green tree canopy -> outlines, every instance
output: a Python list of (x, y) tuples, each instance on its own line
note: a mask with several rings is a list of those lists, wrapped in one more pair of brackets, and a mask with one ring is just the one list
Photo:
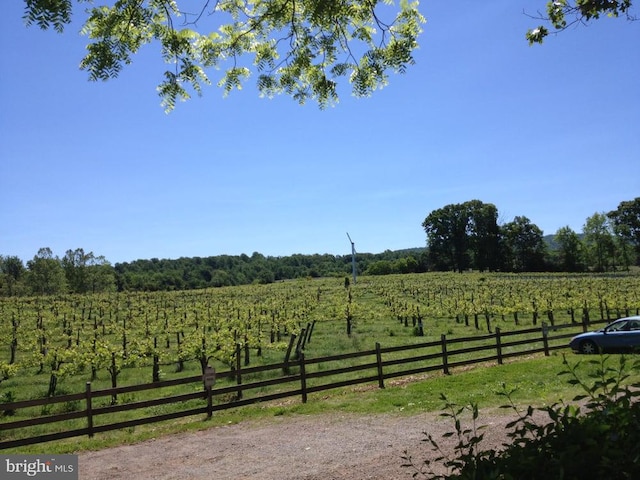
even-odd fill
[(498, 248), (499, 229), (497, 223), (498, 212), (496, 207), (492, 204), (487, 204), (477, 200), (473, 200), (460, 204), (451, 204), (433, 211), (427, 216), (422, 225), (427, 235), (427, 243), (429, 247), (429, 258), (435, 269), (442, 270), (451, 269), (461, 271), (470, 268), (476, 268), (482, 270), (495, 268), (495, 261)]
[(240, 87), (252, 69), (258, 71), (257, 86), (264, 96), (285, 92), (301, 103), (309, 99), (316, 100), (322, 107), (338, 99), (337, 78), (347, 77), (356, 96), (365, 96), (386, 84), (389, 72), (403, 72), (414, 62), (413, 55), (424, 19), (417, 9), (417, 2), (402, 1), (395, 7), (387, 1), (373, 0), (262, 0), (248, 1), (228, 0), (189, 2), (174, 0), (118, 0), (114, 1), (70, 0), (25, 0), (25, 20), (27, 24), (62, 32), (71, 21), (78, 4), (88, 4), (87, 15), (82, 32), (90, 39), (81, 68), (87, 71), (91, 80), (104, 80), (116, 77), (144, 44), (159, 42), (164, 61), (170, 65), (158, 89), (167, 110), (173, 109), (177, 100), (189, 99), (191, 92), (201, 93), (202, 85), (211, 83), (204, 69), (211, 67), (225, 69), (218, 83), (227, 92)]
[[(25, 0), (24, 20), (27, 24), (62, 32), (74, 19), (82, 21), (82, 33), (90, 39), (81, 66), (92, 80), (105, 80), (116, 77), (142, 47), (152, 43), (159, 45), (160, 55), (169, 66), (157, 90), (167, 111), (172, 110), (178, 100), (187, 100), (192, 93), (202, 94), (202, 86), (211, 82), (205, 70), (219, 67), (223, 72), (217, 84), (227, 92), (240, 88), (252, 71), (257, 72), (257, 87), (265, 97), (285, 92), (301, 103), (311, 99), (323, 107), (338, 100), (338, 79), (347, 78), (356, 96), (366, 96), (387, 83), (389, 72), (403, 72), (414, 63), (413, 53), (425, 19), (418, 9), (418, 1), (400, 0), (396, 6), (392, 0), (227, 0), (186, 2), (182, 0)], [(603, 15), (632, 17), (631, 12), (632, 0), (557, 0), (548, 2), (546, 12), (530, 17), (543, 21), (543, 25), (528, 31), (526, 37), (530, 43), (541, 43), (551, 32), (563, 30), (576, 23), (586, 23)]]
[(0, 292), (4, 289), (6, 290), (6, 295), (10, 296), (17, 293), (19, 283), (24, 277), (26, 270), (22, 261), (18, 256), (4, 256), (0, 255)]
[(607, 213), (607, 217), (612, 221), (614, 232), (625, 241), (629, 242), (635, 248), (636, 256), (636, 263), (640, 266), (640, 197), (636, 197), (635, 199), (621, 202), (616, 210)]
[(506, 224), (502, 227), (503, 236), (509, 263), (509, 269), (516, 272), (535, 271), (541, 271), (544, 267), (545, 245), (542, 232), (538, 226), (534, 224), (525, 216), (516, 216), (513, 221)]
[(572, 230), (569, 226), (559, 228), (553, 239), (559, 244), (559, 256), (560, 266), (563, 271), (574, 272), (584, 270), (582, 244), (578, 234)]
[(115, 276), (110, 264), (103, 256), (96, 256), (91, 252), (85, 253), (84, 249), (80, 248), (74, 250), (67, 250), (61, 262), (70, 292), (79, 293), (110, 291), (115, 289)]
[(47, 247), (39, 249), (38, 253), (32, 259), (27, 262), (28, 269), (27, 278), (27, 283), (34, 295), (47, 295), (51, 294), (64, 293), (67, 287), (65, 275), (60, 260), (54, 256), (50, 248)]
[(587, 254), (596, 271), (600, 272), (605, 271), (614, 260), (614, 251), (615, 245), (610, 223), (607, 217), (604, 213), (595, 213), (587, 219), (583, 227), (584, 239)]

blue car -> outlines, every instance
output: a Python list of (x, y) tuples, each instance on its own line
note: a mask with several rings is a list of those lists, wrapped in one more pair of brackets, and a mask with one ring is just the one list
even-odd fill
[(640, 316), (633, 316), (619, 319), (609, 324), (605, 327), (597, 331), (580, 334), (572, 338), (569, 345), (572, 350), (578, 353), (588, 354), (610, 352), (631, 352), (636, 351), (640, 352)]

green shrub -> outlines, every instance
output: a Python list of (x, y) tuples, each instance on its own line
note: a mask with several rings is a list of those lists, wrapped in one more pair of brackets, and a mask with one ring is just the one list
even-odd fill
[[(444, 394), (445, 409), (442, 415), (451, 418), (455, 429), (444, 436), (458, 439), (452, 457), (441, 449), (437, 440), (427, 433), (425, 440), (438, 455), (434, 460), (425, 460), (419, 465), (405, 452), (403, 466), (412, 468), (414, 478), (473, 480), (570, 480), (597, 479), (618, 480), (640, 478), (640, 402), (636, 401), (640, 393), (640, 384), (627, 385), (630, 371), (636, 371), (640, 364), (638, 360), (629, 361), (628, 357), (620, 356), (617, 365), (610, 367), (611, 357), (602, 356), (587, 363), (591, 373), (580, 372), (581, 361), (572, 366), (564, 357), (563, 362), (565, 368), (560, 374), (568, 377), (568, 383), (581, 386), (585, 393), (574, 398), (574, 404), (560, 403), (537, 409), (530, 406), (522, 412), (512, 400), (513, 390), (509, 391), (504, 385), (501, 394), (509, 401), (503, 408), (514, 409), (517, 419), (506, 426), (511, 443), (498, 450), (481, 448), (484, 436), (481, 432), (485, 427), (477, 425), (479, 414), (476, 403), (462, 407), (448, 401)], [(546, 424), (533, 419), (535, 410), (546, 412), (549, 420)], [(447, 475), (434, 474), (433, 467), (435, 463), (441, 463), (449, 470)], [(461, 419), (468, 411), (471, 415), (471, 427), (464, 428)]]

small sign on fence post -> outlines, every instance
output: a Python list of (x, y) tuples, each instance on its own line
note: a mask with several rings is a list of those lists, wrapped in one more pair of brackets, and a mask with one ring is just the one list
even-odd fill
[(549, 350), (549, 345), (548, 340), (549, 330), (548, 326), (545, 321), (542, 324), (542, 338), (545, 357), (550, 355)]
[(210, 366), (206, 366), (203, 375), (203, 380), (205, 388), (209, 389), (213, 387), (215, 385), (216, 377), (216, 372), (214, 368)]

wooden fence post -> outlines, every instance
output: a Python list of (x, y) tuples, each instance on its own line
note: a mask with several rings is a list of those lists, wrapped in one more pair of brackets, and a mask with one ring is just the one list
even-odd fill
[(376, 342), (375, 346), (376, 348), (376, 354), (377, 368), (378, 376), (379, 388), (384, 389), (385, 387), (384, 383), (384, 379), (382, 365), (381, 347), (379, 342)]
[(238, 386), (236, 397), (238, 401), (242, 399), (242, 390), (241, 386), (242, 382), (241, 373), (241, 354), (240, 356), (241, 348), (239, 342), (236, 346), (236, 382)]
[(285, 375), (288, 375), (290, 372), (289, 364), (290, 358), (294, 343), (295, 343), (296, 335), (292, 334), (290, 338), (289, 344), (285, 355), (285, 359), (284, 362), (286, 365), (283, 370)]
[(207, 417), (208, 419), (212, 418), (212, 414), (213, 410), (212, 409), (213, 405), (212, 398), (212, 387), (207, 385), (206, 389), (207, 401)]
[(302, 402), (305, 403), (307, 402), (307, 395), (306, 374), (305, 363), (304, 352), (301, 352), (299, 357), (300, 369), (300, 376), (302, 396)]
[(212, 390), (215, 383), (216, 377), (216, 373), (214, 368), (210, 366), (206, 366), (203, 375), (203, 381), (206, 393), (207, 399), (207, 417), (209, 420), (212, 416), (213, 411)]
[(496, 344), (497, 354), (498, 364), (501, 365), (503, 364), (502, 352), (501, 341), (501, 329), (498, 327), (495, 328)]
[(447, 351), (447, 347), (446, 336), (447, 335), (443, 334), (441, 335), (442, 357), (443, 367), (443, 371), (445, 375), (449, 375), (448, 358)]
[(548, 326), (544, 321), (542, 324), (542, 336), (544, 352), (545, 356), (549, 356), (550, 354), (549, 350), (548, 337)]
[(308, 341), (309, 337), (309, 333), (311, 328), (311, 323), (307, 323), (306, 329), (303, 329), (304, 334), (302, 337), (302, 342), (300, 346), (301, 349), (304, 350)]
[(92, 401), (91, 390), (91, 382), (86, 382), (86, 411), (87, 415), (88, 435), (91, 439), (94, 435), (93, 428)]
[(311, 342), (311, 338), (316, 322), (316, 320), (313, 320), (309, 329), (309, 330), (306, 343), (310, 343)]
[(298, 359), (300, 355), (302, 349), (301, 344), (302, 346), (302, 340), (305, 338), (306, 334), (306, 329), (302, 328), (300, 332), (300, 337), (298, 338), (298, 342), (297, 342), (294, 354), (294, 359)]

